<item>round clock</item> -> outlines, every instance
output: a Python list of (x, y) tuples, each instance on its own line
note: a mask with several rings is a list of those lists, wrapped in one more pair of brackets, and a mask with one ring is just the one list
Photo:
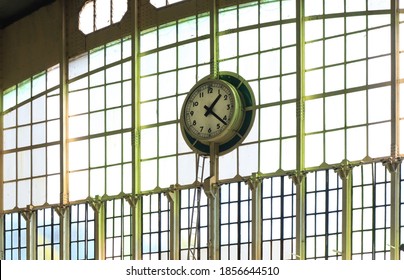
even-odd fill
[(227, 82), (219, 80), (207, 80), (193, 88), (187, 98), (183, 107), (184, 127), (193, 138), (205, 143), (213, 142), (218, 143), (223, 143), (231, 138), (235, 133), (241, 121), (240, 102), (239, 96), (235, 88)]
[(217, 79), (212, 79), (209, 77), (204, 78), (193, 87), (188, 94), (183, 105), (181, 113), (181, 131), (189, 147), (199, 154), (209, 154), (209, 143), (215, 143), (219, 145), (219, 154), (223, 154), (229, 152), (237, 146), (243, 140), (250, 129), (253, 121), (253, 114), (255, 103), (251, 89), (247, 86), (245, 81), (235, 74), (226, 72), (219, 75)]

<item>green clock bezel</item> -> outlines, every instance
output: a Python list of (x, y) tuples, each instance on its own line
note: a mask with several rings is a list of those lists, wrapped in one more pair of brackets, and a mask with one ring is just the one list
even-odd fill
[[(231, 133), (231, 137), (224, 137), (225, 141), (217, 143), (219, 144), (218, 154), (221, 155), (228, 153), (238, 147), (247, 136), (251, 129), (255, 119), (255, 99), (251, 88), (245, 80), (237, 74), (230, 72), (220, 72), (218, 75), (218, 80), (226, 82), (233, 86), (237, 94), (240, 103), (237, 109), (241, 119), (237, 127), (233, 127), (234, 131)], [(183, 112), (184, 114), (185, 101), (182, 108), (180, 124), (183, 137), (188, 146), (195, 152), (202, 155), (208, 155), (210, 152), (210, 148), (209, 141), (198, 139), (190, 134), (185, 124)], [(190, 92), (191, 95), (192, 90), (207, 82), (213, 82), (210, 76), (204, 78), (195, 85)]]

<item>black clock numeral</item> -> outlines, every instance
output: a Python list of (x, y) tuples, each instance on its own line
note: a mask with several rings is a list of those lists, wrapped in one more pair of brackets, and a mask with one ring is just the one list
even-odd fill
[(210, 127), (208, 130), (208, 133), (211, 133), (212, 131), (212, 129)]
[(200, 104), (196, 101), (193, 102), (193, 107), (196, 107)]
[(231, 104), (227, 104), (227, 110), (230, 110), (231, 108)]
[(200, 98), (203, 98), (204, 96), (204, 92), (200, 92), (199, 95)]
[(224, 96), (224, 100), (228, 100), (228, 95), (224, 95), (223, 98)]
[(213, 88), (212, 87), (208, 87), (208, 94), (213, 93)]
[(225, 121), (227, 120), (227, 116), (226, 114), (223, 118), (224, 122)]
[(200, 132), (202, 132), (204, 127), (205, 126), (200, 126)]
[(221, 129), (219, 128), (221, 127), (219, 123), (217, 125), (217, 129)]
[(197, 123), (195, 119), (192, 124), (193, 124), (195, 127)]
[(194, 111), (190, 111), (190, 115), (193, 116), (194, 115)]

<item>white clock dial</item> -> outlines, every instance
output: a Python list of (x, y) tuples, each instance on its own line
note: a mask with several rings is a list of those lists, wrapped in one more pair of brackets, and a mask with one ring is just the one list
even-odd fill
[(222, 141), (237, 124), (237, 112), (239, 104), (237, 92), (234, 87), (226, 82), (218, 80), (212, 80), (201, 84), (191, 91), (186, 100), (183, 111), (183, 115), (186, 128), (191, 136), (199, 140), (211, 142), (216, 141)]

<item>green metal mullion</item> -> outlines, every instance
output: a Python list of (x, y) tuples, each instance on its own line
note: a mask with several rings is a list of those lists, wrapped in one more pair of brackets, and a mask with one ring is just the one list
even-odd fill
[[(352, 215), (353, 211), (352, 202), (352, 195), (353, 191), (352, 180), (352, 164), (345, 159), (341, 164), (335, 171), (341, 179), (342, 183), (342, 260), (352, 260)], [(363, 191), (363, 168), (361, 165), (362, 175), (362, 193)], [(363, 214), (363, 207), (362, 209), (362, 216)], [(361, 233), (363, 238), (363, 231), (362, 233)], [(362, 197), (363, 200), (363, 194)]]
[[(369, 93), (368, 89), (369, 81), (369, 45), (368, 40), (369, 36), (369, 17), (367, 14), (366, 19), (366, 31), (365, 29), (366, 35), (366, 49), (365, 53), (366, 71), (366, 85), (365, 83), (366, 89), (366, 101), (365, 99), (366, 105), (366, 122), (365, 126), (366, 130), (366, 156), (369, 156), (369, 105), (369, 97), (368, 99)], [(366, 1), (366, 11), (368, 11), (368, 1)]]
[[(323, 50), (322, 57), (322, 71), (323, 75), (322, 96), (322, 106), (323, 104), (322, 113), (323, 126), (322, 129), (322, 140), (323, 144), (322, 151), (323, 155), (322, 156), (322, 163), (326, 163), (326, 136), (325, 138), (326, 132), (326, 99), (325, 95), (326, 91), (325, 84), (326, 86), (326, 70), (325, 55), (326, 51), (325, 44), (325, 19), (322, 19), (322, 52)], [(325, 14), (325, 0), (323, 0), (322, 11), (323, 14)], [(327, 260), (327, 255), (326, 258)]]
[[(2, 152), (0, 154), (0, 253), (0, 260), (5, 260), (5, 242), (4, 238), (5, 234), (5, 224), (4, 203), (4, 150), (3, 152), (4, 146), (4, 126), (3, 122), (4, 117), (3, 106), (3, 99), (4, 95), (3, 88), (2, 70), (0, 70), (0, 132), (0, 147)], [(2, 51), (2, 47), (0, 47), (0, 55), (3, 55)], [(0, 32), (0, 38), (2, 41), (2, 32)], [(16, 131), (17, 134), (17, 128)]]
[(210, 51), (211, 61), (210, 65), (211, 69), (210, 73), (212, 77), (217, 77), (218, 73), (218, 66), (219, 52), (218, 39), (219, 35), (218, 28), (218, 5), (217, 0), (211, 0), (210, 15)]
[(131, 21), (132, 55), (132, 110), (132, 152), (132, 197), (133, 199), (131, 204), (133, 216), (132, 229), (132, 254), (131, 258), (137, 260), (142, 260), (142, 199), (137, 195), (141, 193), (141, 180), (140, 133), (141, 129), (140, 124), (140, 62), (140, 12), (140, 0), (135, 0), (130, 4), (132, 17)]
[[(284, 140), (283, 135), (283, 125), (282, 127), (283, 119), (283, 109), (285, 104), (283, 101), (282, 94), (282, 90), (283, 86), (282, 79), (283, 74), (282, 72), (283, 68), (282, 67), (283, 63), (282, 62), (282, 55), (284, 47), (283, 48), (282, 41), (283, 37), (282, 26), (282, 20), (279, 24), (279, 35), (279, 54), (280, 58), (279, 69), (279, 98), (280, 102), (279, 109), (279, 125), (280, 123), (279, 130), (279, 167), (281, 170), (282, 166), (282, 161), (283, 141), (281, 140)], [(282, 3), (280, 3), (280, 19), (282, 15)]]
[[(329, 258), (329, 245), (330, 247), (329, 240), (330, 235), (329, 230), (329, 222), (330, 218), (329, 217), (330, 213), (329, 210), (330, 192), (329, 185), (330, 187), (329, 176), (329, 170), (326, 170), (325, 173), (326, 178), (325, 195), (325, 241), (326, 242), (325, 247), (325, 259), (328, 260)], [(337, 256), (338, 258), (338, 254), (337, 252)]]
[[(399, 7), (400, 5), (398, 0), (391, 0), (391, 148), (392, 146), (391, 157), (395, 160), (391, 160), (387, 167), (391, 175), (391, 188), (390, 193), (391, 197), (390, 220), (390, 259), (395, 260), (400, 260), (400, 210), (401, 206), (400, 201), (400, 177), (401, 159), (399, 159), (400, 151), (400, 91), (400, 38), (400, 12)], [(402, 241), (404, 238), (402, 235)]]
[[(0, 260), (5, 260), (6, 256), (5, 258), (5, 214), (3, 213), (1, 214), (0, 215), (0, 255)], [(21, 255), (21, 248), (19, 251), (19, 255)], [(19, 243), (20, 241), (20, 236), (19, 237)], [(2, 180), (0, 181), (1, 183), (2, 181)], [(1, 188), (2, 190), (4, 189), (2, 188)], [(20, 216), (19, 213), (18, 216)], [(20, 256), (19, 259), (21, 259)], [(20, 221), (19, 224), (20, 226)], [(1, 90), (0, 92), (2, 92)], [(1, 97), (0, 99), (2, 99)], [(1, 100), (0, 102), (1, 104)], [(2, 173), (1, 171), (0, 173)], [(2, 196), (1, 194), (0, 196)], [(1, 207), (0, 209), (2, 209)], [(18, 234), (20, 235), (20, 233)]]
[[(344, 89), (347, 89), (347, 26), (347, 16), (343, 16), (344, 24), (344, 31), (343, 35), (344, 43), (344, 52), (343, 56), (344, 56), (343, 60), (344, 66)], [(347, 106), (348, 108), (347, 99), (347, 91), (345, 91), (344, 93), (343, 91), (344, 99), (344, 159), (347, 159), (347, 148), (348, 142), (347, 137), (348, 139), (347, 132), (348, 123), (347, 120)], [(348, 0), (344, 0), (344, 12), (346, 15), (346, 1)]]
[(121, 259), (122, 261), (125, 257), (125, 250), (124, 252), (125, 244), (125, 240), (124, 223), (125, 213), (124, 209), (125, 207), (125, 203), (126, 203), (124, 199), (121, 199), (121, 214), (119, 218), (120, 218), (121, 222), (121, 250), (120, 248), (121, 254)]
[[(61, 58), (60, 67), (59, 103), (60, 111), (60, 170), (61, 175), (60, 178), (60, 206), (58, 210), (60, 231), (59, 238), (60, 245), (59, 246), (60, 252), (59, 259), (63, 260), (70, 259), (70, 229), (71, 225), (70, 220), (70, 209), (63, 207), (69, 204), (69, 195), (70, 189), (69, 185), (68, 154), (68, 92), (68, 82), (69, 64), (68, 60), (67, 17), (67, 0), (62, 0), (61, 17), (61, 24), (62, 28), (61, 37), (61, 50), (60, 54)], [(48, 153), (49, 142), (45, 150), (46, 156)], [(47, 96), (48, 90), (45, 95), (45, 103), (47, 100)], [(46, 103), (46, 111), (49, 109)], [(46, 118), (46, 126), (48, 125), (48, 121)], [(46, 138), (48, 133), (46, 129)], [(49, 187), (47, 184), (46, 186), (47, 190)]]
[(284, 227), (285, 215), (284, 210), (285, 204), (284, 199), (285, 201), (284, 188), (284, 177), (282, 176), (280, 181), (281, 187), (280, 204), (281, 210), (280, 208), (281, 214), (280, 213), (281, 218), (280, 223), (281, 223), (280, 242), (281, 243), (280, 254), (280, 259), (283, 260), (285, 259), (285, 246)]
[[(124, 63), (122, 62), (124, 43), (123, 39), (121, 39), (120, 42), (120, 53), (121, 51), (120, 60), (121, 70), (120, 89), (121, 89), (120, 96), (121, 102), (118, 108), (120, 108), (121, 112), (120, 111), (121, 121), (120, 131), (121, 139), (121, 151), (120, 160), (121, 184), (120, 188), (122, 193), (124, 192), (123, 187), (124, 183), (124, 134), (123, 129), (124, 125), (124, 110), (125, 106), (123, 104), (123, 94), (123, 87), (124, 81), (123, 77), (124, 73), (123, 68)], [(112, 13), (113, 7), (111, 2), (111, 13)], [(124, 199), (121, 203), (125, 203)], [(111, 16), (111, 23), (112, 21), (112, 15)], [(124, 248), (123, 244), (121, 248)], [(123, 233), (123, 229), (122, 227), (122, 231)], [(122, 252), (124, 253), (123, 249)], [(124, 239), (123, 237), (122, 240)]]
[(372, 259), (375, 260), (376, 258), (376, 232), (375, 228), (376, 224), (376, 166), (373, 162), (372, 165), (372, 207), (371, 205), (372, 211), (372, 253)]
[(263, 241), (262, 234), (262, 226), (263, 222), (262, 217), (262, 210), (263, 200), (262, 193), (263, 179), (259, 173), (253, 173), (247, 182), (248, 182), (250, 190), (251, 196), (251, 210), (252, 208), (251, 215), (251, 241), (252, 245), (251, 256), (250, 258), (254, 260), (258, 260), (262, 259), (262, 245)]
[(306, 259), (306, 196), (305, 167), (304, 163), (305, 155), (305, 136), (304, 113), (305, 79), (305, 71), (304, 67), (305, 63), (304, 38), (305, 29), (304, 24), (304, 0), (296, 0), (296, 43), (297, 59), (296, 63), (297, 77), (297, 101), (296, 144), (296, 173), (290, 176), (296, 187), (296, 258), (302, 260)]
[(237, 196), (237, 203), (236, 201), (237, 207), (237, 222), (236, 220), (237, 228), (237, 259), (240, 260), (241, 258), (241, 218), (240, 219), (241, 213), (241, 188), (240, 183), (237, 183), (237, 188), (238, 192)]

